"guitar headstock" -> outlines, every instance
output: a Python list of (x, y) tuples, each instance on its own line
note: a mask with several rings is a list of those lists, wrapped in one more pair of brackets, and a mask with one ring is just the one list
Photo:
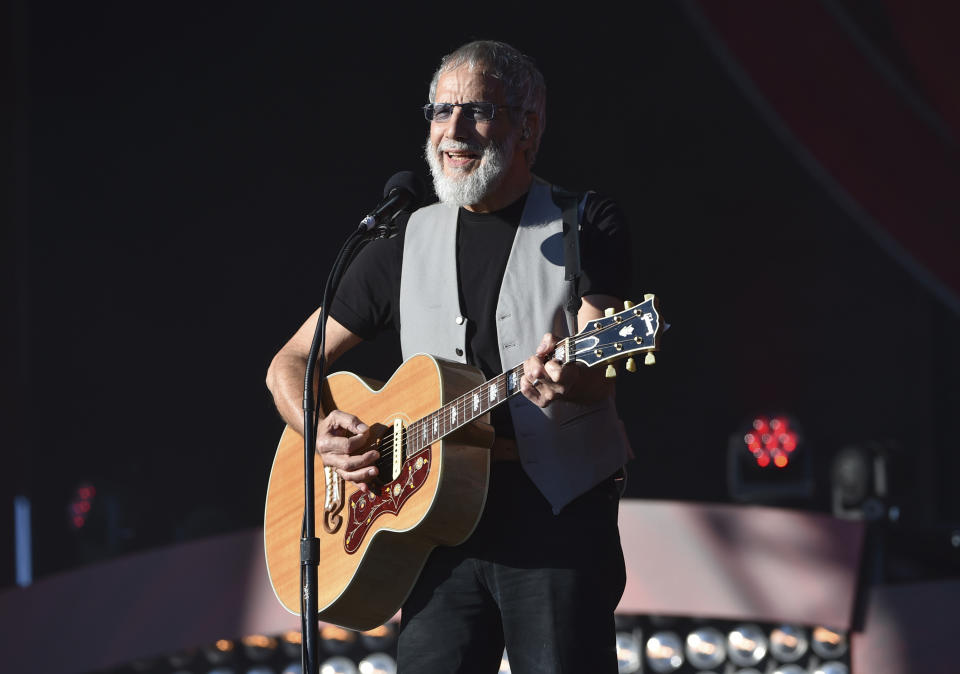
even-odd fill
[(625, 308), (616, 314), (609, 308), (606, 316), (593, 320), (570, 340), (568, 361), (579, 361), (591, 366), (628, 358), (627, 369), (634, 372), (632, 353), (647, 352), (645, 364), (653, 364), (654, 360), (653, 352), (659, 349), (659, 340), (663, 330), (658, 309), (658, 299), (653, 295), (645, 295), (645, 301), (635, 306), (630, 301), (624, 302)]

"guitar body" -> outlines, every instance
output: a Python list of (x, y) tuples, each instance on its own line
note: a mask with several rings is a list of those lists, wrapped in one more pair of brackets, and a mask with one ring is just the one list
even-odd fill
[[(486, 497), (493, 432), (487, 414), (404, 461), (397, 477), (383, 476), (375, 498), (360, 498), (357, 487), (334, 476), (334, 480), (343, 484), (341, 506), (336, 512), (325, 512), (327, 490), (337, 486), (327, 482), (320, 455), (314, 454), (317, 536), (320, 540), (318, 619), (352, 629), (365, 630), (381, 625), (395, 615), (410, 592), (431, 550), (438, 545), (455, 545), (465, 540), (477, 525)], [(420, 354), (406, 361), (383, 387), (347, 372), (329, 375), (322, 391), (323, 410), (339, 409), (357, 415), (367, 426), (384, 430), (383, 438), (391, 440), (398, 419), (404, 428), (485, 381), (478, 369)], [(304, 450), (302, 437), (288, 426), (281, 437), (270, 476), (265, 507), (264, 538), (267, 568), (276, 595), (286, 610), (300, 614), (300, 545), (303, 508), (303, 472)]]

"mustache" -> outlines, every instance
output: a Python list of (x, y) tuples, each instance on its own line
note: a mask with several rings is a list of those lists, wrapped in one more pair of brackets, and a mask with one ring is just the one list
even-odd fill
[(465, 151), (474, 152), (478, 154), (483, 154), (485, 148), (481, 144), (462, 141), (458, 141), (450, 139), (444, 139), (438, 144), (437, 149), (438, 152), (452, 151)]

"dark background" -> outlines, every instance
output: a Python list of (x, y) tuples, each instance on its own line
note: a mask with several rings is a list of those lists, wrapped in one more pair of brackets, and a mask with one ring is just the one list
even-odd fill
[[(3, 239), (3, 408), (0, 549), (12, 549), (12, 497), (23, 493), (32, 499), (35, 577), (131, 551), (260, 524), (271, 460), (282, 426), (263, 383), (269, 359), (318, 304), (324, 279), (340, 243), (379, 197), (384, 183), (398, 169), (428, 174), (420, 153), (427, 126), (419, 112), (440, 56), (472, 38), (502, 39), (535, 57), (548, 82), (547, 129), (535, 171), (572, 189), (596, 189), (618, 198), (632, 223), (636, 297), (655, 291), (670, 325), (657, 366), (619, 380), (618, 402), (637, 455), (629, 467), (628, 497), (728, 502), (727, 446), (754, 414), (783, 412), (797, 422), (814, 478), (811, 496), (782, 504), (830, 512), (830, 461), (844, 446), (883, 446), (890, 456), (890, 504), (901, 508), (892, 550), (913, 578), (956, 572), (948, 534), (960, 524), (956, 422), (960, 405), (960, 301), (942, 267), (904, 264), (864, 221), (911, 247), (863, 194), (899, 194), (898, 182), (871, 183), (873, 165), (850, 151), (818, 172), (805, 157), (804, 133), (784, 134), (793, 119), (764, 107), (721, 49), (754, 32), (774, 41), (790, 37), (748, 11), (707, 11), (697, 3), (644, 3), (619, 12), (592, 5), (576, 12), (500, 10), (490, 6), (438, 6), (427, 12), (320, 6), (81, 4), (19, 1), (11, 9), (9, 84), (8, 200)], [(938, 141), (943, 163), (932, 166), (887, 152), (883, 156), (938, 190), (946, 209), (909, 220), (910, 232), (956, 232), (957, 152), (946, 109), (914, 69), (898, 29), (903, 3), (813, 3), (823, 24), (803, 26), (811, 35), (838, 34), (873, 59), (871, 73), (899, 99), (913, 100), (912, 119)], [(383, 379), (399, 364), (396, 341), (388, 337), (351, 352), (338, 366)], [(83, 480), (98, 488), (89, 521), (79, 532), (68, 526), (67, 505)], [(826, 105), (842, 85), (818, 79), (793, 83), (781, 82)], [(13, 583), (12, 554), (0, 559), (0, 586)], [(855, 110), (837, 105), (837, 116), (857, 125)], [(832, 71), (795, 54), (795, 64)], [(903, 128), (868, 139), (882, 145)], [(842, 89), (869, 107), (868, 93)], [(845, 180), (865, 175), (866, 192)]]

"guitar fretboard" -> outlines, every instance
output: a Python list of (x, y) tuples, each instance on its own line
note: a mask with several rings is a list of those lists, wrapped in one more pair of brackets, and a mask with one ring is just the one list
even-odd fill
[[(464, 394), (424, 417), (410, 423), (406, 430), (406, 458), (415, 455), (429, 446), (505, 402), (520, 392), (520, 379), (524, 373), (524, 365), (521, 364), (487, 381), (480, 386)], [(568, 362), (571, 338), (566, 338), (558, 344), (552, 357), (562, 363)]]

